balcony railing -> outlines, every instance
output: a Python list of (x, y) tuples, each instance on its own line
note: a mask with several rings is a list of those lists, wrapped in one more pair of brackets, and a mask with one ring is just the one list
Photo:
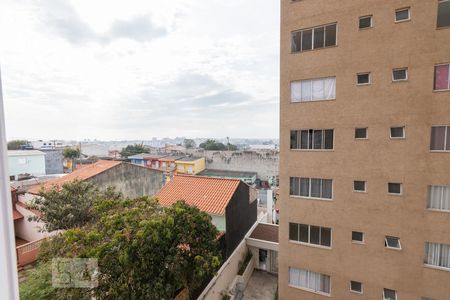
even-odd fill
[(45, 238), (42, 239), (30, 242), (26, 244), (16, 247), (17, 263), (19, 267), (22, 267), (32, 263), (36, 261), (37, 260), (37, 256), (40, 246), (45, 239)]

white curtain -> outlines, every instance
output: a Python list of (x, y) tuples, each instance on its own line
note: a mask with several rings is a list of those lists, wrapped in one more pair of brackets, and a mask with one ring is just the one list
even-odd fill
[(301, 81), (295, 81), (291, 82), (291, 102), (298, 102), (302, 101), (301, 86), (302, 86)]
[(440, 246), (440, 255), (439, 266), (443, 267), (450, 268), (450, 245), (442, 244)]
[(450, 268), (450, 245), (445, 244), (431, 243), (427, 242), (425, 245), (425, 263), (431, 265), (443, 267), (448, 268)]
[(312, 100), (321, 100), (326, 99), (325, 97), (324, 90), (324, 86), (325, 80), (323, 79), (317, 79), (312, 81), (313, 91), (312, 96)]
[(450, 187), (443, 187), (442, 202), (442, 209), (450, 211)]
[(301, 97), (302, 101), (311, 101), (312, 99), (312, 81), (310, 80), (305, 80), (301, 81), (301, 92), (302, 96)]
[(428, 191), (428, 208), (442, 210), (450, 210), (450, 187), (444, 186), (429, 186)]
[(323, 98), (328, 99), (335, 99), (336, 97), (336, 78), (334, 77), (329, 77), (324, 80), (324, 84), (325, 88), (324, 89), (325, 97)]

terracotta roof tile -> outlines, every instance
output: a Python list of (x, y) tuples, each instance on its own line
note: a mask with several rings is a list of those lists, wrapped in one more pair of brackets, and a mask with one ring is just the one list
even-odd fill
[(35, 186), (28, 190), (28, 193), (34, 194), (38, 194), (42, 187), (46, 190), (51, 188), (53, 186), (61, 186), (64, 184), (78, 179), (79, 180), (83, 181), (93, 177), (122, 163), (121, 161), (114, 161), (100, 160), (95, 163), (90, 165), (87, 165), (81, 168), (76, 170), (69, 174), (59, 178), (52, 180), (46, 182), (40, 185)]
[(214, 178), (186, 175), (176, 175), (173, 179), (166, 184), (156, 195), (162, 206), (169, 206), (180, 200), (184, 200), (188, 205), (195, 206), (201, 210), (209, 214), (222, 215), (225, 213), (225, 209), (236, 190), (241, 180), (231, 179)]
[(253, 231), (249, 237), (250, 238), (261, 240), (278, 243), (279, 239), (278, 234), (279, 230), (279, 226), (270, 224), (259, 223), (255, 229)]

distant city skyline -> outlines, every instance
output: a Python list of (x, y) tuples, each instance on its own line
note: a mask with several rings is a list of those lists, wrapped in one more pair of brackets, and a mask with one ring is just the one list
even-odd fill
[(106, 1), (4, 0), (0, 10), (0, 53), (8, 138), (80, 140), (84, 139), (121, 140), (161, 138), (166, 136), (207, 137), (221, 137), (232, 136), (266, 138), (279, 138), (279, 1), (211, 1), (189, 0), (159, 1)]

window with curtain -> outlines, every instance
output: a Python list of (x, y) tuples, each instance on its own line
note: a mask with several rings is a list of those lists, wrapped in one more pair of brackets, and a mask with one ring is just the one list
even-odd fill
[(449, 27), (450, 25), (450, 0), (439, 0), (438, 5), (437, 28)]
[(291, 52), (293, 53), (325, 48), (328, 47), (335, 46), (337, 41), (337, 24), (328, 24), (330, 25), (320, 26), (312, 28), (295, 31), (291, 33)]
[(425, 250), (424, 263), (428, 265), (446, 268), (450, 268), (450, 245), (446, 244), (443, 244), (427, 242), (425, 244)]
[(293, 223), (289, 223), (289, 240), (299, 242), (310, 244), (323, 246), (327, 247), (331, 247), (331, 228), (302, 224)]
[(307, 178), (290, 177), (290, 196), (299, 196), (309, 198), (324, 199), (329, 200), (327, 199), (332, 199), (332, 179)]
[(308, 80), (292, 81), (291, 84), (291, 102), (304, 102), (324, 100), (334, 100), (336, 97), (336, 77), (327, 77), (325, 78), (321, 78)]
[(291, 130), (291, 136), (290, 149), (295, 150), (332, 150), (334, 145), (333, 139), (334, 139), (334, 129), (308, 129), (306, 130)]
[(430, 209), (446, 211), (450, 211), (450, 186), (428, 186), (428, 195), (427, 208)]
[(431, 141), (430, 150), (435, 151), (450, 151), (450, 126), (434, 126), (432, 127), (431, 136)]
[(315, 292), (319, 292), (327, 294), (330, 294), (331, 278), (327, 275), (307, 270), (289, 267), (289, 284), (292, 286), (301, 288), (309, 290)]
[(441, 64), (435, 66), (434, 83), (434, 90), (438, 91), (441, 90), (450, 90), (450, 64)]

